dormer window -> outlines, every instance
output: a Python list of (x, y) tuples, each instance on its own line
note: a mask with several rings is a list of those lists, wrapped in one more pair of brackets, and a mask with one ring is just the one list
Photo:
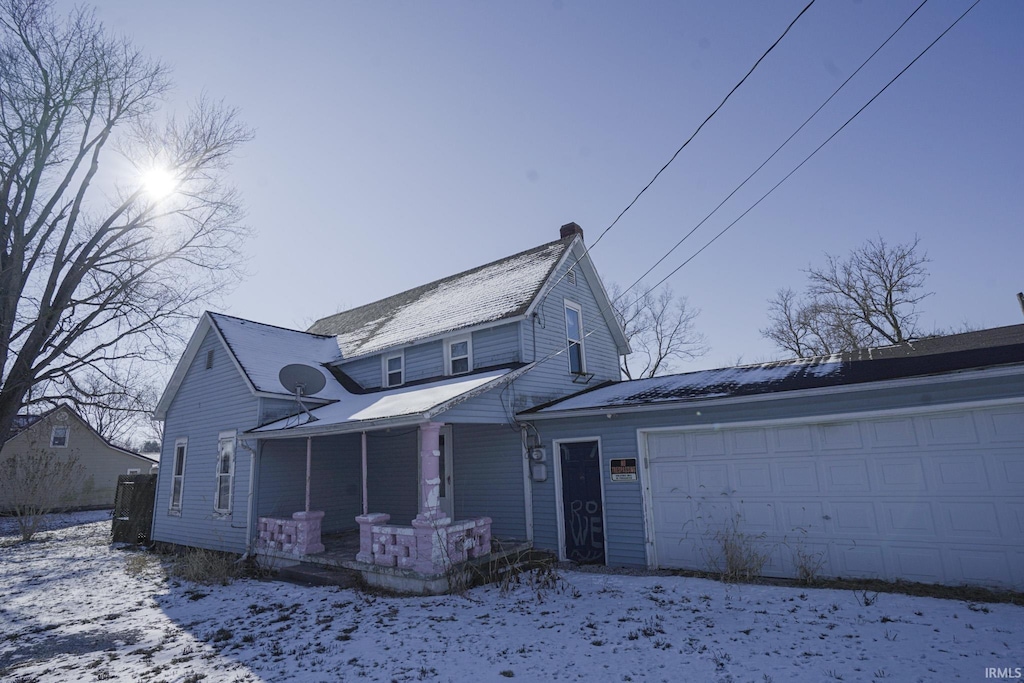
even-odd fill
[(470, 335), (446, 340), (445, 346), (446, 374), (451, 375), (456, 375), (470, 372), (473, 366), (472, 359), (472, 340)]
[(384, 387), (395, 387), (404, 384), (404, 353), (400, 352), (393, 354), (385, 355), (383, 359), (384, 383)]
[(565, 300), (566, 346), (570, 373), (581, 375), (586, 373), (584, 349), (584, 341), (582, 308), (579, 304)]

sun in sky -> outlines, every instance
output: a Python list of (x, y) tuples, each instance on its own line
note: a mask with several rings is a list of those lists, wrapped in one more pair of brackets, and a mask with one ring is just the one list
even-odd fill
[(177, 189), (179, 182), (177, 175), (169, 168), (162, 165), (155, 164), (141, 174), (142, 185), (145, 193), (151, 200), (158, 201), (165, 198)]

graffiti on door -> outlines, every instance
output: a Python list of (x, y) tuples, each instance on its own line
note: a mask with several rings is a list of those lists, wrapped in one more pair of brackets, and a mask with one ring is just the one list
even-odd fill
[(599, 452), (597, 441), (582, 442), (560, 443), (559, 448), (562, 474), (563, 518), (565, 534), (565, 554), (567, 559), (582, 563), (605, 563), (605, 550)]

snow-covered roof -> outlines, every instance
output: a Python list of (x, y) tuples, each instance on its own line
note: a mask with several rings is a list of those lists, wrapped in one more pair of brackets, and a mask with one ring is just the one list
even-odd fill
[(346, 394), (337, 402), (309, 411), (317, 420), (310, 422), (305, 414), (282, 419), (252, 430), (248, 434), (264, 438), (286, 438), (358, 431), (381, 422), (393, 423), (404, 418), (412, 422), (424, 421), (498, 385), (516, 378), (533, 365), (527, 365), (519, 368), (494, 370), (467, 376), (460, 376), (435, 382), (361, 394), (353, 394), (341, 389)]
[(592, 410), (612, 410), (626, 407), (653, 406), (690, 401), (737, 397), (859, 384), (972, 370), (995, 366), (1024, 363), (1024, 325), (1006, 335), (993, 335), (985, 330), (972, 339), (959, 338), (952, 344), (923, 344), (924, 349), (876, 349), (873, 355), (866, 350), (809, 359), (800, 359), (701, 371), (646, 379), (610, 383), (525, 411), (523, 415), (533, 417)]
[(390, 348), (491, 322), (523, 315), (540, 292), (553, 270), (576, 239), (569, 237), (542, 245), (476, 268), (462, 272), (363, 306), (320, 319), (308, 329), (309, 333), (336, 336), (338, 345), (345, 359), (367, 355)]
[(333, 337), (308, 333), (255, 322), (217, 313), (209, 313), (211, 320), (221, 334), (248, 380), (257, 392), (284, 394), (291, 393), (279, 382), (279, 374), (282, 368), (291, 364), (300, 364), (316, 368), (324, 375), (326, 382), (324, 390), (315, 394), (315, 398), (333, 400), (348, 395), (334, 377), (322, 366), (340, 359), (341, 355)]

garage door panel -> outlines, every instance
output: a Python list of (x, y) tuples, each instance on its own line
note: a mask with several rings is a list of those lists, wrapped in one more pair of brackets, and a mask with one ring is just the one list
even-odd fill
[(893, 538), (906, 537), (913, 539), (936, 536), (935, 519), (931, 505), (927, 502), (915, 502), (882, 502), (883, 533)]
[(741, 462), (734, 465), (736, 488), (736, 495), (743, 495), (765, 493), (772, 493), (773, 487), (771, 476), (771, 468), (768, 462), (750, 463)]
[(895, 546), (890, 549), (894, 574), (893, 579), (897, 578), (924, 583), (942, 583), (946, 581), (941, 552), (936, 548)]
[(939, 512), (939, 518), (945, 523), (943, 531), (948, 537), (966, 540), (975, 540), (979, 538), (997, 539), (1001, 537), (998, 515), (995, 504), (987, 502), (941, 502), (936, 505)]
[(747, 533), (768, 533), (780, 530), (774, 503), (769, 500), (743, 500), (738, 505), (737, 524)]
[(994, 410), (987, 414), (987, 420), (991, 441), (995, 443), (1002, 443), (1017, 444), (1024, 447), (1024, 408), (1013, 408), (1009, 409)]
[(842, 545), (837, 543), (833, 547), (832, 552), (833, 564), (836, 568), (839, 575), (858, 578), (885, 578), (886, 574), (881, 545), (870, 544)]
[(913, 419), (907, 418), (894, 420), (874, 420), (869, 423), (870, 444), (872, 448), (890, 449), (896, 447), (910, 447), (919, 445)]
[(931, 416), (924, 418), (927, 445), (938, 446), (979, 444), (979, 438), (972, 414), (963, 414), (935, 416)]
[(648, 435), (647, 439), (648, 455), (652, 463), (657, 460), (664, 460), (672, 458), (677, 459), (683, 459), (687, 457), (686, 440), (686, 435), (679, 433), (656, 433)]
[(807, 426), (795, 426), (793, 427), (782, 427), (771, 430), (774, 438), (774, 450), (776, 454), (801, 453), (810, 453), (814, 450), (811, 428)]
[(690, 468), (691, 476), (691, 490), (697, 494), (703, 496), (719, 494), (728, 494), (730, 491), (728, 467), (725, 463), (719, 464), (695, 464)]
[(878, 490), (892, 493), (905, 492), (924, 492), (928, 490), (924, 463), (920, 457), (880, 457), (875, 461), (876, 467)]
[(871, 489), (867, 463), (865, 459), (861, 458), (850, 457), (842, 459), (831, 458), (823, 461), (822, 466), (825, 472), (825, 481), (829, 492), (856, 493), (869, 493)]
[(829, 506), (831, 510), (831, 516), (834, 530), (837, 535), (855, 535), (859, 537), (877, 537), (879, 529), (874, 503), (867, 501), (849, 501), (847, 502), (831, 502)]
[(942, 492), (986, 492), (990, 489), (984, 459), (979, 455), (958, 454), (937, 456), (933, 459), (936, 490)]
[(978, 548), (952, 548), (949, 553), (957, 575), (967, 582), (987, 584), (1010, 585), (1013, 577), (1007, 551)]
[(768, 443), (765, 430), (761, 429), (744, 429), (730, 431), (730, 440), (733, 454), (742, 454), (747, 455), (764, 454), (768, 453)]
[(822, 488), (819, 483), (819, 474), (817, 465), (812, 459), (802, 461), (787, 461), (779, 462), (776, 466), (778, 486), (778, 493), (785, 495), (789, 494), (814, 493), (819, 492)]
[(700, 458), (710, 456), (720, 456), (726, 454), (725, 439), (723, 433), (719, 431), (703, 432), (694, 433), (689, 435), (687, 453), (694, 458)]
[(994, 487), (1000, 489), (1010, 489), (1015, 493), (1020, 494), (1024, 489), (1024, 449), (1018, 454), (997, 454), (991, 458), (994, 465), (995, 476)]
[(687, 465), (679, 462), (659, 462), (651, 462), (650, 469), (651, 473), (650, 484), (652, 491), (656, 497), (684, 497), (690, 494), (689, 470)]
[(817, 501), (793, 501), (785, 500), (777, 503), (783, 523), (783, 532), (789, 534), (797, 533), (808, 534), (814, 534), (824, 531), (826, 523), (831, 520), (825, 511), (823, 502)]
[(1011, 539), (1018, 542), (1024, 541), (1024, 502), (1008, 502), (1003, 507), (1003, 519), (1007, 521), (1003, 526), (1004, 533)]
[(864, 444), (859, 423), (837, 423), (820, 425), (818, 431), (820, 438), (821, 449), (825, 451), (840, 450), (861, 450)]

